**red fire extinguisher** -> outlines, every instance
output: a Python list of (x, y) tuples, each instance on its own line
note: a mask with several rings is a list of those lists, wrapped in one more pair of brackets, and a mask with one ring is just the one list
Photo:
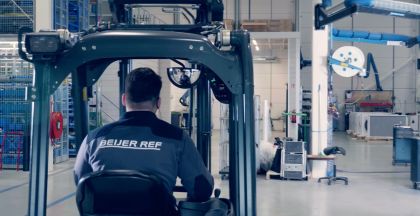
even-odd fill
[(290, 117), (291, 124), (292, 123), (296, 123), (297, 122), (297, 118), (295, 114), (295, 112), (291, 112), (293, 113)]

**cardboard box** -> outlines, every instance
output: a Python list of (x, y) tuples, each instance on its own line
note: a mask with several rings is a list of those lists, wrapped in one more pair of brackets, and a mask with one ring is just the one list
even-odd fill
[(224, 19), (225, 29), (229, 30), (233, 30), (234, 28), (234, 21), (231, 19)]

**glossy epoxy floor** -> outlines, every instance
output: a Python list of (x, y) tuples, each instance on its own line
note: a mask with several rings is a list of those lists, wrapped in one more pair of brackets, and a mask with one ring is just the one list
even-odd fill
[[(347, 156), (338, 158), (337, 165), (340, 171), (338, 175), (349, 177), (350, 183), (347, 187), (341, 183), (329, 186), (325, 183), (318, 183), (314, 180), (304, 181), (290, 181), (266, 180), (260, 175), (257, 180), (258, 215), (295, 216), (378, 216), (415, 216), (420, 215), (420, 191), (411, 189), (411, 183), (409, 179), (409, 167), (403, 166), (392, 166), (392, 143), (383, 141), (369, 142), (354, 140), (342, 133), (335, 133), (334, 142), (338, 145), (345, 147), (347, 151)], [(48, 215), (78, 215), (75, 203), (75, 188), (73, 180), (72, 168), (74, 161), (70, 161), (56, 165), (53, 172), (49, 173), (48, 202)], [(12, 171), (0, 171), (0, 216), (26, 215), (28, 191), (28, 173)], [(227, 181), (221, 181), (217, 175), (216, 186), (222, 189), (222, 194), (228, 195)], [(213, 170), (217, 171), (218, 152), (216, 146), (212, 151)], [(216, 132), (213, 138), (218, 139)]]

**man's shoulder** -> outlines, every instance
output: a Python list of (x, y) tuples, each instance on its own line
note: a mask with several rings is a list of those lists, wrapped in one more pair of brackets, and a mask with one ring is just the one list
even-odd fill
[(183, 135), (184, 131), (180, 128), (170, 124), (165, 121), (158, 119), (157, 119), (156, 123), (152, 129), (152, 131), (155, 135), (166, 138), (170, 139), (181, 140), (183, 139)]

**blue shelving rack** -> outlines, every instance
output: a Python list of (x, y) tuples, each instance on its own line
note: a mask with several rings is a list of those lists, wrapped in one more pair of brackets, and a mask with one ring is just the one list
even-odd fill
[(68, 106), (69, 100), (69, 85), (66, 79), (56, 90), (53, 95), (53, 108), (55, 112), (60, 112), (63, 116), (63, 132), (62, 136), (58, 139), (53, 141), (53, 161), (55, 164), (63, 162), (69, 160), (69, 104)]
[(57, 29), (67, 29), (68, 23), (68, 0), (54, 0), (54, 19), (53, 17), (54, 23), (54, 28)]
[(28, 90), (31, 86), (34, 69), (32, 65), (27, 62), (20, 59), (17, 53), (17, 42), (11, 41), (2, 41), (0, 44), (0, 168), (3, 169), (29, 170), (29, 156), (30, 136), (31, 102), (28, 97)]
[(33, 14), (34, 8), (33, 4), (34, 0), (13, 0), (15, 1), (7, 0), (0, 0), (0, 34), (16, 34), (21, 27), (28, 27), (32, 28), (33, 24)]
[(69, 0), (68, 3), (68, 30), (72, 32), (78, 32), (88, 27), (89, 18), (88, 9), (88, 4), (89, 6), (88, 0)]
[(68, 103), (69, 109), (68, 107), (69, 112), (68, 116), (69, 130), (69, 156), (72, 157), (76, 157), (77, 153), (75, 139), (75, 130), (74, 117), (73, 104), (73, 100), (71, 96), (71, 81), (69, 81), (68, 95), (69, 95), (68, 99)]

